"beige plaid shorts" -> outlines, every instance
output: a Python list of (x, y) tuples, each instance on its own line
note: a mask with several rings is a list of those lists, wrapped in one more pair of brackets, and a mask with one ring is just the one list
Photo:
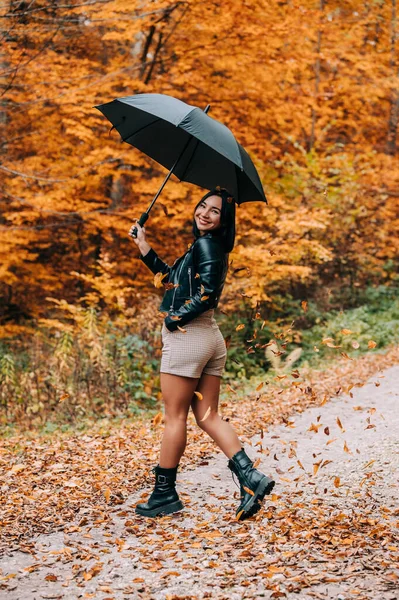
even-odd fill
[(162, 354), (160, 372), (195, 378), (199, 378), (203, 374), (222, 376), (227, 356), (226, 345), (222, 334), (214, 317), (214, 309), (210, 309), (183, 326), (187, 333), (178, 330), (170, 332), (163, 322), (162, 331)]

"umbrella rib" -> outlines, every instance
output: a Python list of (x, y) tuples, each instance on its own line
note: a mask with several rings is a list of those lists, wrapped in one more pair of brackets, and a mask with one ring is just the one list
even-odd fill
[(158, 118), (145, 125), (133, 133), (124, 138), (122, 138), (122, 141), (125, 142), (131, 137), (135, 135), (143, 130), (148, 127), (152, 125), (161, 120), (163, 120), (160, 118)]
[[(196, 151), (200, 140), (197, 137), (196, 140), (195, 146), (190, 159), (185, 168), (181, 176), (179, 177), (180, 181), (184, 181), (184, 177), (187, 171), (187, 170), (191, 163), (193, 159), (194, 155)], [(193, 140), (193, 135), (192, 138)]]

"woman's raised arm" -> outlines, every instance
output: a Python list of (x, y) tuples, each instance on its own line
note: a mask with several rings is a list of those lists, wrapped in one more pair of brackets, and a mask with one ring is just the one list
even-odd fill
[[(141, 253), (139, 257), (154, 274), (160, 272), (169, 274), (162, 281), (167, 284), (171, 267), (161, 260), (145, 239), (146, 232), (145, 231), (145, 227), (141, 227), (136, 218), (136, 222), (129, 231), (129, 234), (139, 248)], [(137, 227), (137, 238), (133, 238), (131, 234), (135, 227)]]

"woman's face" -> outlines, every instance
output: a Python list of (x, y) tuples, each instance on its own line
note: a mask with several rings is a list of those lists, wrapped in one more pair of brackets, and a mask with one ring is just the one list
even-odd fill
[(222, 200), (221, 196), (213, 195), (200, 202), (195, 212), (194, 216), (196, 223), (201, 235), (220, 227)]

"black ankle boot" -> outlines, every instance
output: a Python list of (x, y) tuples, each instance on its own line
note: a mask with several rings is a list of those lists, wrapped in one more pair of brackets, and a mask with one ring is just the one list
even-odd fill
[[(241, 502), (236, 512), (236, 516), (240, 521), (256, 514), (260, 508), (265, 495), (270, 494), (275, 484), (274, 481), (253, 467), (253, 463), (246, 453), (243, 448), (233, 456), (228, 462), (228, 466), (232, 472), (239, 478), (240, 486)], [(252, 492), (246, 491), (245, 487)]]
[(176, 512), (184, 508), (175, 488), (176, 477), (178, 467), (168, 469), (157, 466), (152, 469), (156, 476), (155, 487), (150, 497), (146, 503), (138, 504), (135, 509), (135, 512), (143, 516), (154, 517), (162, 513), (167, 514)]

